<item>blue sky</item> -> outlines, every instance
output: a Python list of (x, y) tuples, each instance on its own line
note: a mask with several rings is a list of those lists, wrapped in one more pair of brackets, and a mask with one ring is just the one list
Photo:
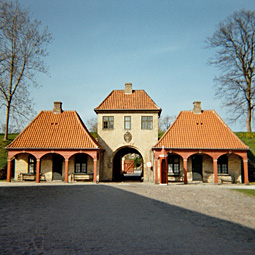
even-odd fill
[[(207, 37), (212, 35), (218, 23), (237, 10), (244, 9), (255, 10), (255, 0), (249, 0), (146, 0), (58, 0), (20, 0), (19, 2), (25, 7), (29, 9), (33, 16), (42, 22), (43, 26), (48, 26), (54, 38), (53, 42), (48, 47), (50, 54), (46, 61), (50, 67), (50, 76), (38, 75), (38, 81), (42, 87), (31, 90), (31, 95), (34, 99), (36, 112), (53, 109), (53, 101), (63, 101), (63, 110), (76, 110), (84, 121), (96, 116), (94, 110), (113, 89), (123, 89), (126, 82), (133, 82), (133, 89), (144, 89), (163, 110), (161, 115), (176, 115), (182, 110), (192, 110), (194, 101), (202, 101), (202, 109), (215, 109), (228, 124), (226, 111), (222, 108), (220, 100), (214, 97), (214, 85), (213, 78), (218, 74), (218, 70), (206, 63), (213, 52), (205, 48), (205, 41)], [(229, 126), (235, 131), (245, 131), (245, 122)]]

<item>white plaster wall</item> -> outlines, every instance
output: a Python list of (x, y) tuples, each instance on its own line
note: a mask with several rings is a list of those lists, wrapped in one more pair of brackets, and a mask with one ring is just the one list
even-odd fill
[(15, 157), (15, 169), (14, 180), (18, 180), (18, 175), (19, 177), (20, 173), (28, 173), (28, 160), (29, 154), (20, 154)]
[(46, 181), (52, 181), (52, 155), (50, 154), (48, 154), (43, 157), (42, 156), (41, 163), (41, 173), (45, 175)]
[(237, 155), (233, 154), (229, 154), (231, 155), (228, 155), (228, 174), (231, 175), (235, 182), (241, 183), (242, 180), (241, 175), (241, 158)]
[[(144, 180), (148, 182), (150, 178), (153, 182), (153, 171), (145, 166), (148, 161), (153, 161), (152, 158), (151, 148), (157, 143), (158, 139), (158, 113), (111, 113), (113, 114), (105, 113), (106, 114), (98, 113), (98, 141), (101, 146), (105, 149), (103, 160), (103, 167), (101, 175), (101, 180), (112, 180), (112, 165), (113, 153), (117, 151), (120, 148), (126, 146), (132, 147), (138, 150), (141, 154), (143, 158), (144, 168)], [(141, 116), (153, 116), (153, 126), (152, 130), (141, 130)], [(103, 129), (103, 116), (114, 116), (114, 129)], [(131, 116), (131, 130), (124, 130), (124, 116)], [(129, 143), (124, 140), (124, 135), (127, 131), (131, 133), (132, 139)]]

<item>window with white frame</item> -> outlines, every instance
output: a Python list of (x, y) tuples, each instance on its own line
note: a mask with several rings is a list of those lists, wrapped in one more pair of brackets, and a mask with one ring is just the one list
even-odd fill
[(142, 116), (141, 119), (141, 129), (147, 129), (151, 130), (153, 127), (153, 117), (151, 116)]
[(219, 157), (217, 164), (218, 173), (221, 174), (228, 174), (228, 159), (227, 155), (222, 155), (224, 156)]
[(83, 154), (77, 154), (75, 157), (75, 173), (87, 173), (87, 155)]
[(171, 175), (176, 174), (180, 174), (180, 157), (177, 155), (169, 155), (168, 158), (168, 174)]
[(31, 154), (28, 158), (28, 173), (35, 174), (36, 172), (36, 158), (33, 156)]
[(124, 116), (124, 129), (126, 130), (130, 130), (131, 128), (131, 116)]
[(112, 116), (103, 116), (103, 129), (113, 129), (114, 127), (114, 117)]

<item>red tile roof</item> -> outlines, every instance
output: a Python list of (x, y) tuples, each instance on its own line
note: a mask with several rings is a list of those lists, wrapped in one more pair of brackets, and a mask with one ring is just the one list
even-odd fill
[(250, 148), (244, 144), (231, 130), (213, 109), (208, 111), (204, 111), (200, 114), (195, 114), (191, 111), (181, 111), (177, 117), (175, 121), (169, 128), (156, 145), (155, 147), (160, 147), (180, 149), (182, 148), (189, 149), (236, 149), (247, 150)]
[(30, 149), (87, 149), (87, 148), (91, 149), (100, 148), (100, 146), (90, 134), (83, 123), (76, 111), (65, 111), (59, 114), (55, 114), (51, 111), (41, 111), (37, 117), (25, 128), (15, 140), (6, 147), (8, 149), (21, 149), (19, 148)]
[(132, 94), (125, 94), (125, 90), (115, 90), (110, 93), (100, 105), (94, 109), (97, 112), (101, 110), (151, 110), (161, 112), (161, 108), (158, 107), (155, 103), (144, 90), (134, 90), (133, 89)]

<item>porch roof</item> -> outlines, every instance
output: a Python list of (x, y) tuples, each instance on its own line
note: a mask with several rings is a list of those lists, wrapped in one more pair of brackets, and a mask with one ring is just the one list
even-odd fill
[(38, 115), (20, 134), (15, 140), (6, 147), (7, 151), (9, 149), (96, 149), (101, 148), (97, 141), (92, 137), (79, 116), (76, 111), (64, 111), (60, 113), (56, 114), (51, 111), (41, 111)]
[(160, 148), (164, 146), (165, 148), (186, 149), (216, 149), (249, 150), (249, 147), (244, 144), (231, 130), (227, 125), (214, 110), (207, 110), (200, 113), (201, 114), (196, 114), (191, 111), (181, 111), (174, 122), (165, 133), (155, 146), (155, 148)]

